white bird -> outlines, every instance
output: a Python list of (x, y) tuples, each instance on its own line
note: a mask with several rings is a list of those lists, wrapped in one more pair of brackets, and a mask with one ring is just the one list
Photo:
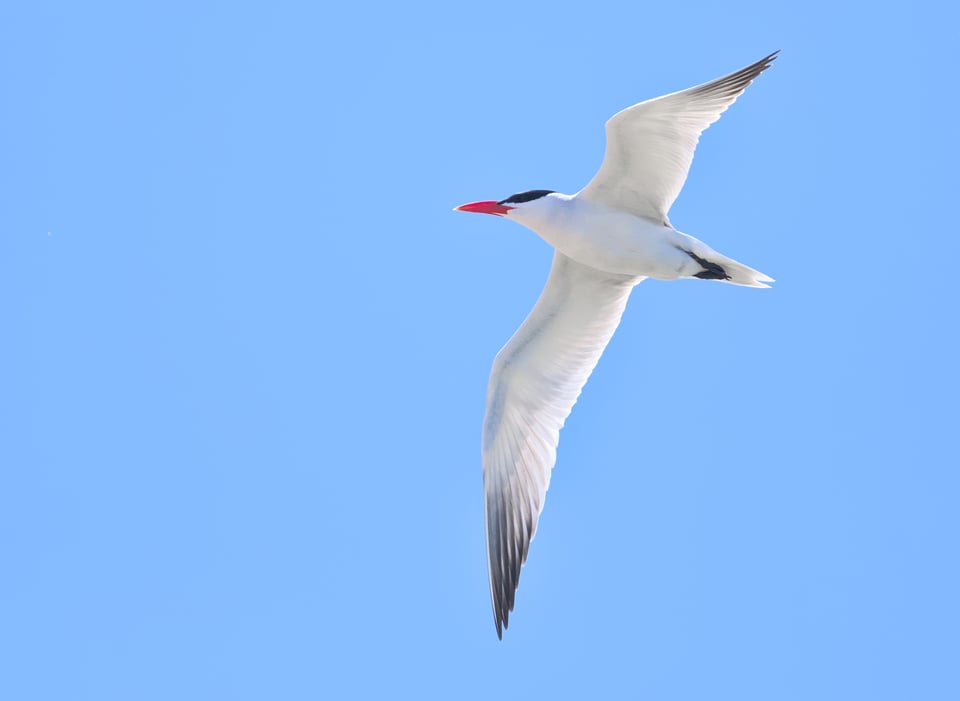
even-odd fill
[(500, 215), (528, 227), (555, 248), (551, 272), (541, 296), (524, 323), (496, 356), (489, 381), (482, 447), (488, 574), (497, 633), (500, 638), (513, 610), (520, 572), (534, 536), (555, 461), (560, 431), (582, 389), (618, 325), (633, 287), (648, 277), (659, 279), (702, 278), (751, 287), (769, 287), (770, 277), (722, 255), (695, 238), (674, 229), (666, 216), (684, 183), (701, 133), (716, 120), (776, 57), (777, 51), (752, 65), (708, 83), (636, 104), (614, 115), (606, 124), (606, 153), (599, 171), (583, 190), (571, 196), (544, 189), (521, 192), (503, 200), (466, 203), (455, 210)]

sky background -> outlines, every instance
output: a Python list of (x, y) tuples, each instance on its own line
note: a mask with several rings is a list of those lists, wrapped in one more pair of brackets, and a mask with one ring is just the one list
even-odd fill
[[(0, 24), (0, 698), (30, 700), (589, 698), (783, 700), (960, 699), (960, 614), (957, 284), (957, 10), (944, 3), (490, 3), (4, 3)], [(771, 291), (694, 281), (642, 283), (563, 433), (551, 489), (504, 640), (497, 641), (486, 580), (479, 443), (489, 365), (539, 296), (552, 258), (548, 245), (514, 223), (451, 211), (458, 204), (541, 187), (574, 193), (592, 177), (603, 155), (603, 121), (629, 104), (721, 76), (780, 48), (782, 56), (706, 134), (671, 218), (677, 227), (779, 280)]]

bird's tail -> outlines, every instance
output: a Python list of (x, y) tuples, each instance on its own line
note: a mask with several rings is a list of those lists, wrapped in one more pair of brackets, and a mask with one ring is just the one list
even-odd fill
[(676, 231), (674, 245), (690, 257), (681, 270), (681, 276), (715, 280), (743, 286), (764, 288), (769, 287), (768, 283), (774, 282), (773, 278), (721, 254), (695, 238)]
[(721, 268), (722, 276), (708, 279), (716, 279), (733, 284), (751, 287), (768, 288), (774, 279), (756, 270), (719, 254), (710, 260), (711, 264), (717, 265)]

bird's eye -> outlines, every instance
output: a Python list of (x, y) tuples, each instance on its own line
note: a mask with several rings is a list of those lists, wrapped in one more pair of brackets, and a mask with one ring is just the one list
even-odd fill
[(556, 192), (551, 190), (532, 190), (515, 194), (499, 202), (500, 205), (511, 204), (518, 204), (528, 202), (545, 196), (554, 192)]

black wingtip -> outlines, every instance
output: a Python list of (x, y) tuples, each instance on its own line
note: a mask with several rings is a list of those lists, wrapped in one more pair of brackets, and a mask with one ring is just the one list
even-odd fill
[(509, 612), (505, 607), (501, 606), (495, 608), (494, 612), (495, 622), (498, 638), (501, 641), (503, 637), (503, 632), (508, 628)]
[(780, 49), (755, 62), (739, 70), (717, 79), (690, 89), (691, 94), (703, 94), (734, 99), (738, 96), (763, 72), (768, 68), (780, 53)]
[(759, 68), (758, 74), (767, 68), (771, 65), (773, 61), (777, 59), (779, 55), (781, 50), (777, 49), (752, 65)]
[(767, 69), (778, 56), (781, 50), (778, 49), (771, 53), (742, 70), (736, 73), (753, 73), (757, 75)]
[(769, 64), (776, 59), (781, 51), (779, 48), (758, 61), (754, 65)]

